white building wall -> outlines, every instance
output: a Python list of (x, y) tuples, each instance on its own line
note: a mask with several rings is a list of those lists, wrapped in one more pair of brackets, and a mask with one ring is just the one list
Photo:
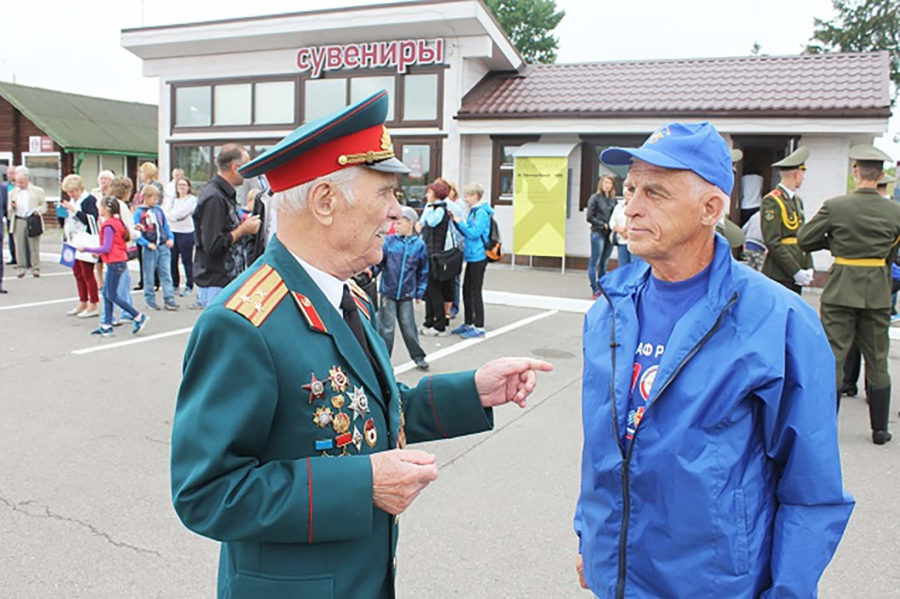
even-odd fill
[[(799, 144), (809, 148), (810, 156), (806, 162), (807, 170), (804, 182), (798, 193), (804, 202), (806, 219), (810, 220), (821, 208), (826, 199), (847, 193), (847, 177), (849, 170), (848, 152), (851, 144), (851, 137), (847, 135), (820, 135), (810, 134), (801, 137)], [(832, 256), (826, 249), (812, 253), (816, 270), (827, 270), (832, 263)]]

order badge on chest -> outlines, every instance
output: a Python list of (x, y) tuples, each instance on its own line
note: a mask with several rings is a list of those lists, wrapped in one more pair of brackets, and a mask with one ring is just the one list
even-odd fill
[[(368, 398), (363, 387), (351, 384), (350, 378), (339, 366), (333, 365), (329, 370), (327, 379), (319, 379), (314, 372), (310, 374), (310, 382), (300, 386), (309, 393), (308, 404), (315, 406), (312, 416), (313, 423), (322, 432), (315, 441), (315, 450), (322, 452), (322, 456), (339, 457), (349, 455), (354, 448), (357, 454), (362, 453), (363, 442), (370, 448), (375, 448), (378, 438), (378, 432), (374, 419), (368, 416), (370, 411)], [(335, 394), (327, 394), (328, 389)]]

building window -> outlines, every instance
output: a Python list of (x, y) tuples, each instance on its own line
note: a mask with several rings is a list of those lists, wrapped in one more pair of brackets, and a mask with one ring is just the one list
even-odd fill
[(398, 197), (402, 203), (417, 208), (425, 207), (425, 192), (428, 184), (440, 176), (440, 150), (441, 142), (440, 138), (424, 137), (399, 138), (395, 137), (393, 143), (395, 154), (401, 161), (409, 167), (411, 172), (400, 177), (400, 185), (401, 191)]
[(46, 201), (60, 201), (60, 182), (61, 178), (59, 153), (23, 153), (23, 165), (29, 169), (29, 179), (31, 183), (44, 189)]
[(231, 84), (229, 85), (215, 85), (214, 90), (214, 124), (218, 126), (241, 125), (251, 125), (252, 92), (250, 84)]
[(211, 125), (211, 98), (209, 86), (194, 86), (192, 87), (179, 87), (175, 89), (175, 126), (194, 127)]
[(186, 177), (191, 181), (192, 185), (198, 188), (210, 180), (212, 176), (213, 172), (210, 148), (208, 145), (181, 145), (173, 147), (172, 162), (172, 168), (181, 168), (184, 172)]
[(232, 80), (201, 85), (175, 85), (173, 92), (173, 129), (188, 128), (246, 127), (278, 125), (296, 126), (296, 79), (285, 80), (239, 81)]
[(355, 77), (350, 80), (350, 101), (353, 103), (360, 101), (382, 89), (386, 89), (388, 93), (389, 104), (386, 122), (394, 122), (395, 77), (391, 76), (369, 76), (367, 77)]
[(404, 91), (403, 104), (403, 121), (422, 121), (426, 122), (438, 120), (438, 107), (439, 103), (438, 90), (438, 74), (422, 74), (420, 75), (405, 75), (403, 82)]
[(303, 121), (308, 122), (330, 114), (347, 105), (347, 79), (342, 78), (330, 79), (307, 79), (304, 83), (304, 114)]
[(256, 82), (255, 87), (254, 124), (279, 124), (288, 123), (293, 124), (295, 120), (295, 83), (291, 81)]
[(615, 193), (619, 196), (622, 192), (622, 186), (630, 166), (611, 166), (603, 164), (599, 159), (601, 152), (610, 147), (639, 147), (644, 140), (642, 136), (617, 135), (613, 136), (582, 136), (581, 187), (579, 201), (579, 211), (584, 211), (591, 195), (595, 192), (602, 176), (612, 176), (615, 182)]
[(410, 73), (400, 75), (393, 71), (378, 69), (366, 72), (342, 73), (330, 72), (318, 79), (306, 78), (302, 80), (303, 87), (302, 110), (304, 123), (332, 113), (344, 106), (361, 100), (383, 89), (388, 91), (389, 106), (385, 124), (392, 126), (441, 127), (441, 117), (442, 69), (423, 68), (411, 69)]
[(512, 205), (514, 190), (514, 159), (513, 154), (517, 148), (526, 143), (540, 140), (538, 136), (521, 136), (517, 137), (503, 137), (493, 138), (493, 161), (491, 195), (491, 205)]

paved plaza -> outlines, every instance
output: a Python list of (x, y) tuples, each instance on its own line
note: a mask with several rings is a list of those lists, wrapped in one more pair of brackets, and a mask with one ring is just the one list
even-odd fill
[[(169, 436), (184, 347), (197, 312), (154, 313), (145, 333), (135, 339), (124, 326), (109, 340), (87, 335), (97, 323), (64, 315), (77, 302), (72, 272), (54, 263), (57, 248), (45, 243), (41, 279), (16, 279), (14, 268), (8, 266), (3, 283), (10, 293), (0, 297), (0, 562), (0, 597), (139, 598), (194, 598), (214, 596), (218, 544), (190, 533), (176, 518), (169, 496)], [(400, 598), (557, 598), (590, 596), (578, 587), (573, 567), (577, 546), (571, 522), (578, 489), (581, 436), (581, 330), (589, 289), (585, 274), (490, 266), (485, 280), (487, 339), (422, 338), (434, 373), (473, 369), (491, 358), (507, 355), (535, 356), (553, 362), (555, 371), (542, 376), (526, 410), (510, 406), (496, 409), (494, 431), (419, 447), (437, 454), (441, 475), (401, 517), (397, 583)], [(843, 540), (819, 587), (822, 598), (900, 597), (900, 436), (883, 448), (871, 445), (865, 401), (846, 398), (839, 416), (845, 485), (858, 502)], [(393, 357), (400, 381), (413, 385), (421, 376), (410, 364), (398, 333)], [(900, 382), (899, 347), (892, 341), (891, 373)], [(900, 433), (894, 402), (892, 427)], [(135, 305), (143, 310), (143, 299), (135, 293)], [(815, 306), (817, 294), (804, 297)], [(833, 409), (824, 397), (822, 409)]]

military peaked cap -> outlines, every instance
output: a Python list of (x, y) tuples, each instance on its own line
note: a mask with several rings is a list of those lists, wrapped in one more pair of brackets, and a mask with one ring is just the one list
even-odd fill
[(783, 159), (772, 164), (771, 166), (786, 170), (794, 169), (802, 167), (809, 156), (809, 149), (805, 146), (800, 146), (793, 152)]

